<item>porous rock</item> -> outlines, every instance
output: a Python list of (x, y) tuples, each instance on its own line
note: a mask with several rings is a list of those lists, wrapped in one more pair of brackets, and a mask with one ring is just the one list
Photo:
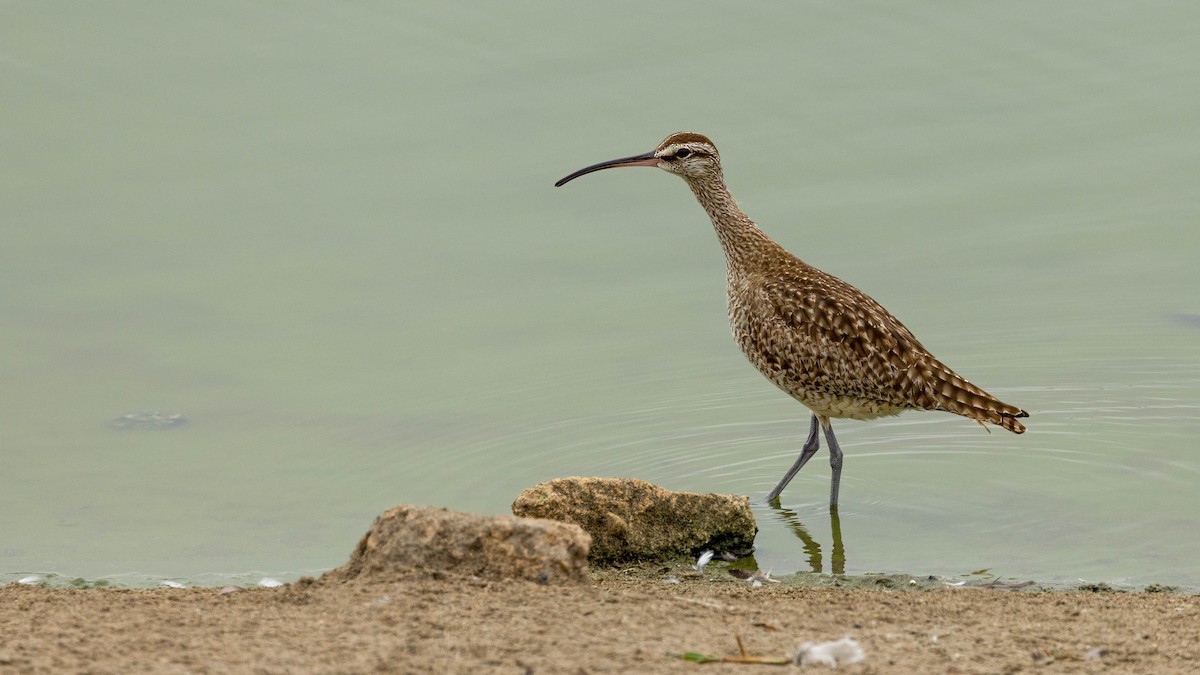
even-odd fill
[(323, 576), (333, 581), (380, 580), (418, 572), (434, 574), (452, 573), (491, 579), (521, 578), (546, 583), (584, 581), (587, 577), (587, 556), (590, 543), (590, 536), (577, 526), (562, 522), (509, 516), (485, 516), (454, 511), (437, 507), (402, 505), (391, 508), (379, 516), (361, 540), (347, 563)]
[(752, 548), (757, 528), (746, 496), (674, 492), (639, 479), (569, 477), (551, 480), (525, 490), (513, 503), (512, 512), (519, 516), (550, 519), (578, 525), (592, 536), (590, 560), (594, 564), (660, 560), (691, 554), (706, 548), (720, 551)]

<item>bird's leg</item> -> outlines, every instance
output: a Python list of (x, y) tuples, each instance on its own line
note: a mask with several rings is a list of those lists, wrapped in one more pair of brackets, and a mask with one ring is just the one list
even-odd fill
[(788, 484), (805, 464), (819, 449), (819, 437), (818, 432), (819, 426), (818, 417), (814, 414), (811, 422), (810, 433), (797, 460), (774, 489), (766, 496), (765, 501), (769, 503), (775, 501)]
[(843, 453), (839, 446), (832, 429), (831, 423), (828, 418), (823, 418), (821, 421), (825, 436), (829, 446), (830, 464), (832, 471), (830, 497), (830, 507), (836, 507), (838, 503), (838, 499), (840, 484), (840, 478), (843, 461)]

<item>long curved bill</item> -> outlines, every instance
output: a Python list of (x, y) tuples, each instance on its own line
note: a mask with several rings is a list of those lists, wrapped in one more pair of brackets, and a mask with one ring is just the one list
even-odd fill
[(653, 152), (602, 162), (586, 167), (568, 175), (555, 183), (555, 187), (560, 187), (572, 180), (583, 175), (605, 169), (632, 166), (657, 166), (659, 161)]

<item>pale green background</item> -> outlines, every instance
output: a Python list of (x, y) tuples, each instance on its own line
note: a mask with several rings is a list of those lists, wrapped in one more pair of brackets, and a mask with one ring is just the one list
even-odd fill
[[(764, 495), (790, 464), (807, 430), (807, 413), (760, 378), (736, 351), (725, 321), (722, 257), (706, 218), (680, 180), (647, 168), (600, 173), (555, 190), (553, 181), (588, 163), (647, 151), (673, 130), (699, 130), (719, 143), (732, 191), (764, 229), (796, 254), (875, 295), (952, 368), (1032, 414), (1024, 437), (932, 412), (836, 427), (847, 454), (841, 514), (847, 570), (959, 575), (983, 568), (1018, 579), (1200, 586), (1200, 453), (1200, 6), (1193, 2), (805, 3), (322, 3), (244, 2), (3, 3), (0, 18), (0, 581), (37, 573), (145, 584), (166, 576), (199, 583), (311, 574), (342, 563), (376, 514), (397, 502), (502, 514), (522, 488), (562, 475), (636, 476), (674, 489)], [(759, 564), (780, 573), (813, 567), (792, 520), (819, 542), (829, 572), (828, 466), (823, 452), (783, 496), (794, 518), (760, 506)], [(139, 408), (186, 414), (188, 426), (167, 432), (116, 432), (107, 422)]]

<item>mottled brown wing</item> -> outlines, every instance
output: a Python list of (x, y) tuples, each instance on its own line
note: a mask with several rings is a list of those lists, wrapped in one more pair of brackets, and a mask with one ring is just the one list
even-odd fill
[(1012, 418), (1028, 416), (1021, 409), (1002, 403), (937, 360), (897, 318), (860, 290), (797, 260), (793, 269), (772, 273), (770, 280), (760, 279), (755, 292), (758, 317), (771, 317), (759, 331), (766, 336), (774, 329), (780, 334), (766, 337), (765, 352), (807, 389), (835, 396), (863, 399), (899, 407), (947, 411), (973, 419), (994, 423), (1019, 434), (1025, 428)]
[(795, 275), (777, 276), (758, 285), (757, 315), (769, 321), (763, 332), (780, 331), (766, 341), (768, 351), (781, 352), (788, 368), (806, 387), (832, 395), (864, 398), (904, 407), (922, 407), (913, 403), (912, 381), (924, 360), (932, 358), (910, 331), (874, 300), (857, 289), (812, 267)]

